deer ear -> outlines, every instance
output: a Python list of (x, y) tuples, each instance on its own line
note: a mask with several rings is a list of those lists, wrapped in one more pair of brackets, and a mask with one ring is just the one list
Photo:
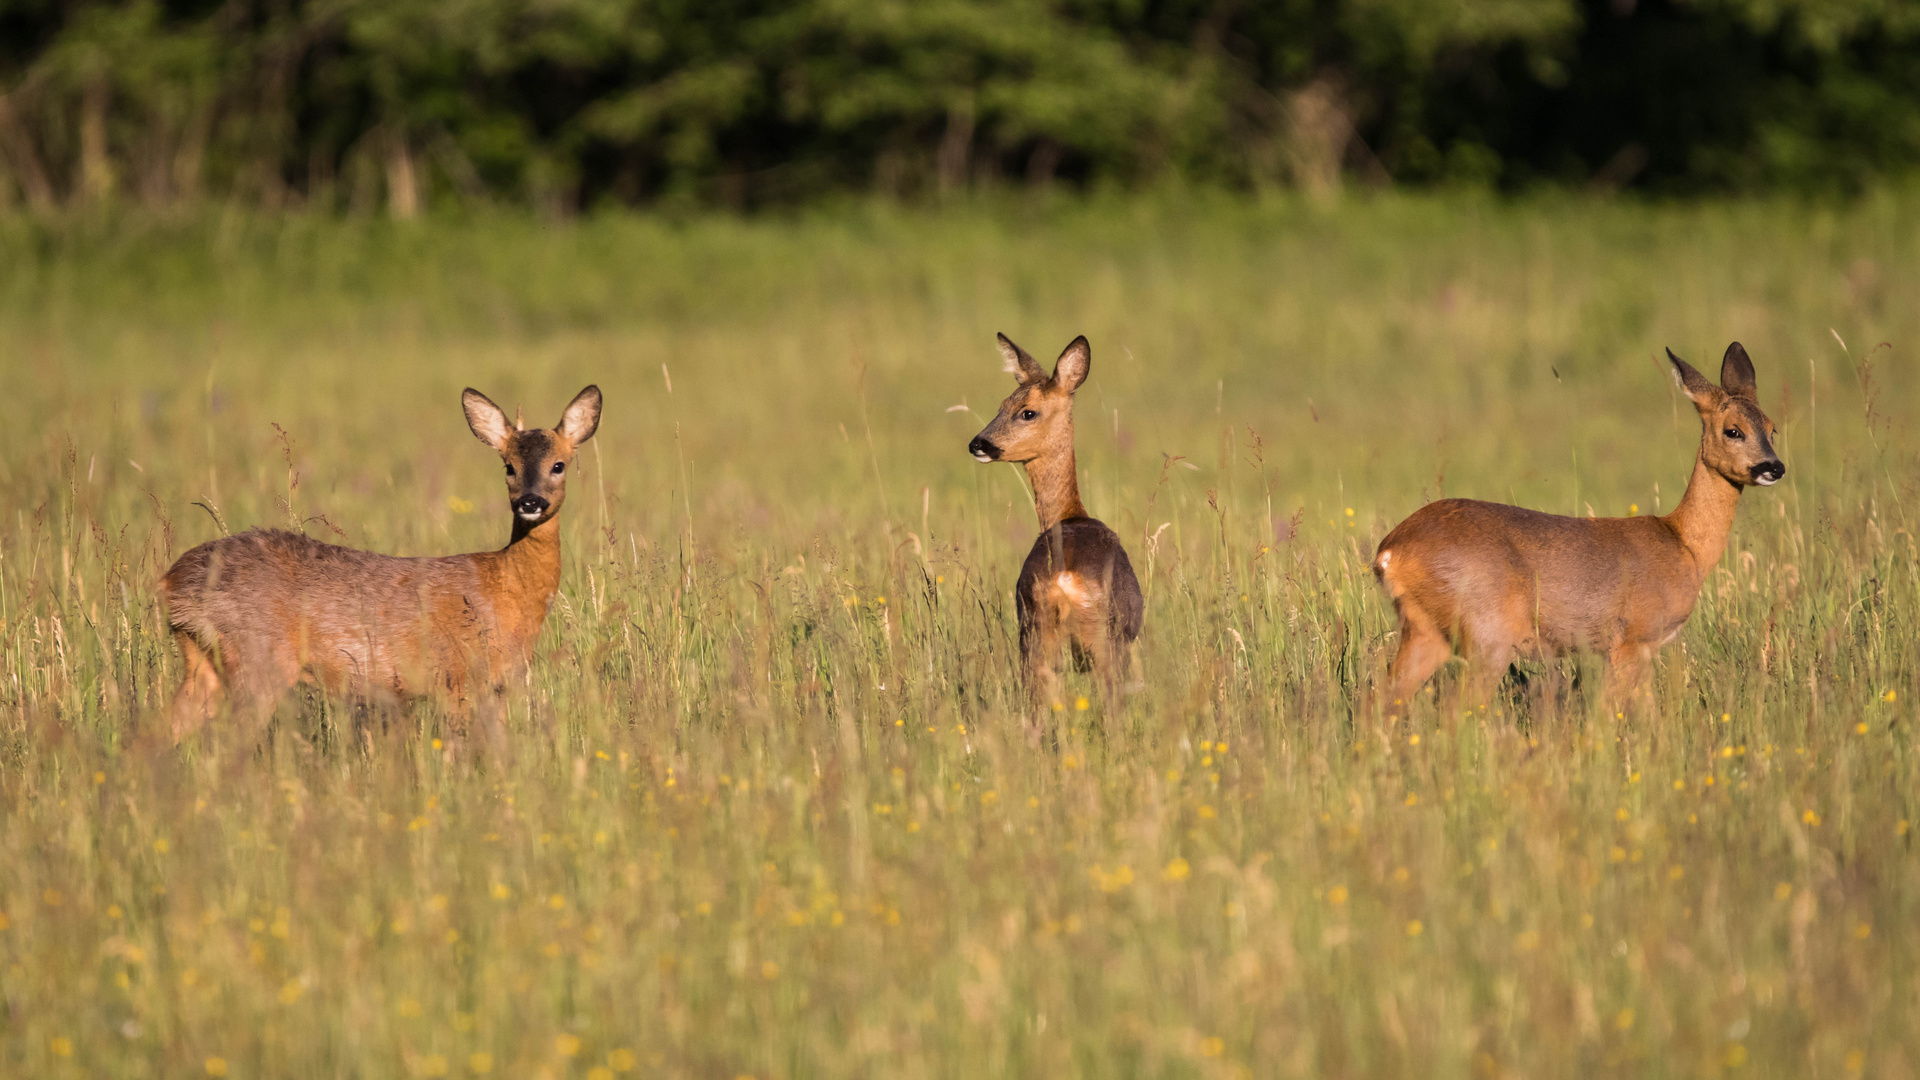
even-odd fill
[(1058, 387), (1072, 393), (1084, 383), (1090, 368), (1090, 345), (1084, 336), (1078, 336), (1068, 345), (1057, 360), (1053, 380)]
[(483, 394), (473, 388), (465, 388), (462, 395), (462, 406), (471, 431), (482, 442), (504, 453), (513, 428), (503, 411)]
[(1047, 377), (1046, 373), (1031, 356), (1021, 349), (1003, 334), (996, 334), (997, 343), (1003, 359), (1003, 370), (1015, 376), (1021, 386), (1025, 386), (1045, 381)]
[(1721, 387), (1730, 395), (1757, 401), (1757, 388), (1754, 368), (1743, 346), (1737, 341), (1729, 345), (1724, 356), (1720, 377)]
[(597, 429), (602, 407), (602, 395), (596, 385), (589, 385), (579, 392), (566, 409), (557, 428), (570, 443), (577, 446), (591, 438)]
[(1666, 354), (1672, 365), (1675, 381), (1687, 395), (1700, 408), (1705, 408), (1712, 404), (1721, 393), (1720, 389), (1708, 380), (1690, 365), (1675, 355), (1669, 348)]

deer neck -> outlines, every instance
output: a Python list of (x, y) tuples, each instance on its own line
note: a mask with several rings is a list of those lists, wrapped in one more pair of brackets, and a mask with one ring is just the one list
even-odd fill
[(1723, 554), (1734, 518), (1741, 489), (1711, 468), (1698, 456), (1686, 491), (1679, 505), (1664, 519), (1677, 534), (1693, 559), (1698, 576), (1702, 580)]
[(1076, 459), (1070, 439), (1064, 451), (1029, 460), (1025, 465), (1029, 481), (1033, 489), (1040, 529), (1045, 532), (1067, 518), (1086, 516), (1086, 511), (1079, 497)]
[(501, 554), (508, 577), (518, 585), (517, 591), (527, 598), (541, 597), (544, 612), (544, 602), (557, 589), (561, 564), (561, 548), (557, 514), (531, 527), (516, 517), (510, 542)]

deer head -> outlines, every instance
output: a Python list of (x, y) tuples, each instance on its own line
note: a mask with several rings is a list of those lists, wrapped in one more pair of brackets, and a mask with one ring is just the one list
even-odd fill
[(1770, 445), (1775, 426), (1757, 404), (1754, 368), (1744, 348), (1736, 341), (1726, 349), (1718, 387), (1668, 349), (1677, 383), (1693, 402), (1704, 424), (1700, 460), (1735, 486), (1770, 486), (1785, 476), (1786, 468)]
[(1090, 369), (1090, 346), (1084, 336), (1076, 337), (1059, 356), (1051, 376), (1028, 354), (1002, 334), (996, 336), (1006, 371), (1016, 376), (1018, 387), (1002, 403), (996, 416), (969, 444), (969, 453), (980, 461), (1028, 462), (1073, 450), (1072, 406), (1074, 393), (1084, 382)]
[(566, 472), (579, 446), (591, 438), (596, 430), (603, 400), (597, 386), (590, 385), (581, 391), (566, 408), (559, 423), (552, 429), (526, 429), (517, 419), (510, 424), (502, 409), (480, 392), (469, 387), (463, 391), (462, 403), (469, 425), (476, 437), (499, 452), (505, 465), (509, 501), (518, 526), (531, 527), (554, 517), (564, 501)]

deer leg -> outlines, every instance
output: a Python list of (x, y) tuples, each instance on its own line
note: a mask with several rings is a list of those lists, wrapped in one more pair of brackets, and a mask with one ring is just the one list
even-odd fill
[(1116, 649), (1116, 638), (1102, 609), (1089, 605), (1075, 605), (1066, 615), (1071, 621), (1070, 637), (1076, 650), (1084, 654), (1089, 661), (1088, 669), (1095, 679), (1104, 709), (1111, 709), (1118, 702), (1122, 657)]
[(1042, 636), (1049, 639), (1047, 646), (1029, 657), (1027, 664), (1027, 678), (1035, 706), (1044, 711), (1062, 704), (1059, 691), (1060, 679), (1057, 663), (1058, 645), (1057, 634), (1046, 634)]
[(169, 712), (171, 737), (176, 745), (195, 732), (215, 713), (224, 695), (224, 686), (212, 659), (198, 641), (185, 631), (176, 630), (174, 636), (186, 663), (186, 674), (172, 701)]
[(1469, 695), (1464, 704), (1485, 708), (1499, 684), (1518, 655), (1535, 653), (1540, 644), (1529, 592), (1517, 578), (1505, 581), (1507, 598), (1492, 609), (1467, 616), (1464, 624), (1469, 670), (1465, 688)]
[(1034, 622), (1022, 628), (1023, 677), (1036, 718), (1044, 718), (1059, 701), (1057, 659), (1064, 643), (1062, 629), (1051, 612), (1035, 612)]
[(1136, 643), (1130, 642), (1116, 647), (1124, 663), (1127, 682), (1122, 685), (1122, 691), (1129, 694), (1141, 692), (1146, 688), (1144, 673)]
[(1098, 660), (1096, 670), (1103, 699), (1102, 704), (1103, 712), (1109, 712), (1118, 707), (1122, 694), (1125, 656), (1115, 637), (1104, 624), (1099, 628), (1101, 636), (1097, 653)]
[(1515, 653), (1514, 644), (1504, 639), (1497, 641), (1475, 641), (1470, 650), (1464, 702), (1468, 707), (1477, 706), (1483, 709), (1509, 668)]
[(1432, 622), (1414, 611), (1402, 609), (1399, 629), (1400, 641), (1395, 655), (1389, 666), (1388, 683), (1392, 698), (1392, 709), (1408, 709), (1415, 694), (1450, 656), (1452, 651), (1447, 639)]
[(290, 647), (254, 651), (254, 655), (240, 657), (230, 666), (229, 691), (236, 719), (249, 728), (254, 738), (262, 736), (278, 705), (286, 693), (300, 681), (301, 667), (297, 653)]
[(460, 716), (459, 726), (463, 740), (476, 726), (481, 743), (488, 754), (498, 760), (504, 760), (508, 747), (506, 720), (508, 708), (508, 678), (523, 675), (524, 665), (503, 665), (499, 675), (492, 668), (476, 670), (464, 689), (459, 702)]
[(1607, 696), (1610, 704), (1622, 714), (1651, 701), (1651, 650), (1640, 643), (1621, 643), (1608, 651)]

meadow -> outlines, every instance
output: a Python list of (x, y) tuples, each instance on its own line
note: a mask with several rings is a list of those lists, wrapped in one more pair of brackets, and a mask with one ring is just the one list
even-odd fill
[[(1334, 206), (1180, 198), (902, 210), (861, 204), (782, 218), (596, 216), (561, 225), (500, 213), (402, 223), (229, 213), (0, 221), (0, 1072), (11, 1076), (240, 1077), (1702, 1076), (1911, 1077), (1920, 1071), (1920, 773), (1912, 724), (1920, 673), (1920, 557), (1915, 538), (1920, 193), (1886, 192), (1840, 206), (1366, 195)], [(466, 384), (546, 425), (586, 382), (605, 391), (605, 417), (570, 477), (562, 587), (499, 750), (463, 740), (431, 703), (392, 713), (296, 694), (264, 732), (219, 724), (177, 749), (164, 738), (164, 708), (181, 673), (154, 587), (173, 557), (224, 531), (269, 524), (398, 555), (499, 547), (509, 526), (499, 459), (469, 435), (457, 404)], [(1732, 339), (1750, 349), (1788, 477), (1744, 496), (1727, 554), (1659, 665), (1648, 711), (1610, 711), (1592, 660), (1534, 667), (1529, 693), (1464, 704), (1440, 687), (1390, 719), (1365, 703), (1394, 646), (1392, 613), (1367, 567), (1374, 543), (1399, 519), (1442, 493), (1600, 516), (1671, 510), (1690, 471), (1700, 426), (1661, 358), (1666, 346), (1711, 374)], [(1041, 747), (1023, 735), (1011, 587), (1035, 527), (1020, 473), (971, 461), (964, 447), (1006, 393), (995, 330), (1049, 362), (1075, 333), (1094, 344), (1076, 415), (1085, 500), (1127, 542), (1147, 595), (1142, 691), (1107, 709), (1080, 683)]]

